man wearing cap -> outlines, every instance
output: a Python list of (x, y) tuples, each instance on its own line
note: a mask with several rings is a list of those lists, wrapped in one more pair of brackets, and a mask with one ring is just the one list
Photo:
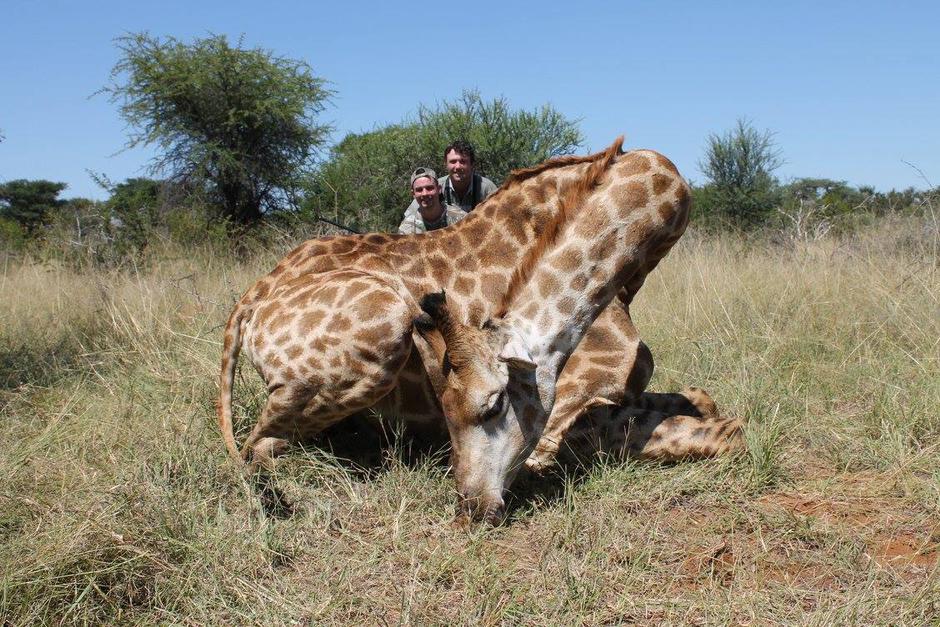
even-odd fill
[(445, 205), (442, 199), (441, 188), (435, 173), (431, 168), (419, 167), (411, 175), (411, 189), (414, 200), (412, 204), (406, 211), (402, 222), (399, 227), (398, 232), (404, 234), (422, 233), (443, 228), (460, 220), (468, 214), (460, 208), (453, 205)]
[[(481, 202), (496, 191), (497, 187), (491, 180), (475, 172), (475, 156), (474, 147), (468, 142), (459, 140), (450, 144), (444, 151), (445, 164), (449, 174), (438, 179), (445, 205), (458, 207), (465, 212), (470, 212)], [(416, 200), (410, 204), (405, 216), (418, 211), (418, 204)]]

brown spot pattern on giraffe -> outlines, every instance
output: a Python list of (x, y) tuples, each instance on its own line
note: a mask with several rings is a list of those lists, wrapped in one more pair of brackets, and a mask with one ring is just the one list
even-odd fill
[(659, 166), (665, 169), (675, 176), (679, 177), (679, 172), (673, 163), (669, 159), (664, 156), (660, 154), (656, 154), (656, 160)]
[(576, 292), (580, 293), (584, 291), (588, 284), (590, 280), (589, 275), (583, 273), (579, 273), (572, 279), (570, 284), (570, 288)]
[(626, 178), (642, 175), (648, 172), (652, 167), (650, 162), (645, 156), (628, 153), (625, 157), (618, 169), (618, 173), (622, 176)]
[(570, 316), (574, 312), (576, 305), (575, 299), (566, 296), (559, 300), (556, 306), (559, 314), (566, 317)]
[(347, 331), (352, 328), (352, 321), (346, 316), (342, 314), (334, 314), (326, 328), (327, 332), (336, 333), (341, 333)]
[(580, 268), (583, 262), (583, 256), (581, 251), (575, 247), (568, 247), (559, 254), (553, 255), (551, 260), (554, 267), (564, 273), (570, 273)]
[(640, 208), (645, 207), (649, 202), (649, 194), (646, 187), (642, 181), (632, 180), (623, 185), (616, 187), (612, 192), (613, 198), (619, 209), (619, 213), (621, 217), (633, 212)]
[(675, 179), (672, 177), (659, 173), (652, 174), (653, 193), (657, 195), (661, 195), (671, 187)]

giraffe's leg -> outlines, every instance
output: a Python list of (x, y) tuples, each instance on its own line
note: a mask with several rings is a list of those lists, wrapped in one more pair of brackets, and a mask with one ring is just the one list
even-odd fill
[(289, 283), (258, 309), (248, 335), (253, 362), (268, 384), (269, 397), (261, 417), (243, 446), (242, 456), (251, 459), (251, 468), (271, 470), (274, 456), (285, 450), (290, 442), (312, 437), (345, 417), (374, 405), (394, 388), (399, 374), (412, 351), (412, 311), (396, 291), (384, 282), (361, 272), (338, 271), (327, 275), (302, 277)]
[(300, 408), (294, 397), (295, 392), (287, 387), (281, 386), (270, 392), (261, 417), (244, 444), (241, 453), (243, 459), (250, 461), (246, 469), (266, 514), (278, 518), (289, 517), (293, 509), (272, 479), (271, 474), (274, 469), (274, 458), (284, 452), (288, 447), (290, 434), (288, 430), (279, 430), (278, 427), (288, 423), (283, 417), (294, 415)]
[(597, 319), (567, 362), (559, 380), (556, 392), (556, 403), (538, 443), (525, 464), (531, 471), (542, 472), (554, 463), (554, 459), (568, 432), (579, 418), (593, 409), (605, 406), (618, 406), (639, 397), (648, 385), (654, 366), (653, 357), (647, 346), (641, 341), (631, 320), (628, 308), (619, 300), (615, 300)]
[[(286, 452), (290, 442), (307, 439), (321, 432), (356, 411), (356, 405), (348, 405), (344, 407), (336, 407), (328, 395), (313, 394), (300, 403), (295, 402), (290, 405), (271, 412), (266, 411), (244, 445), (242, 453), (245, 457), (250, 456), (252, 471), (260, 470), (273, 471), (275, 457)], [(359, 404), (369, 404), (380, 389), (364, 396)]]
[(572, 355), (562, 372), (556, 390), (556, 402), (539, 442), (526, 461), (526, 467), (538, 473), (551, 466), (565, 436), (578, 419), (594, 409), (604, 406), (619, 406), (639, 398), (651, 379), (654, 366), (652, 354), (640, 339), (629, 312), (629, 306), (650, 272), (655, 268), (674, 242), (673, 240), (655, 249), (644, 265), (628, 279), (616, 297), (598, 317)]
[(702, 459), (744, 450), (745, 446), (742, 421), (735, 417), (723, 417), (719, 415), (716, 404), (706, 392), (699, 388), (689, 388), (678, 394), (644, 394), (644, 397), (660, 397), (645, 402), (651, 409), (633, 412), (628, 409), (627, 414), (633, 413), (626, 434), (625, 448), (630, 455), (642, 459), (672, 461)]
[[(683, 398), (693, 407), (695, 411), (687, 412), (693, 415), (697, 414), (703, 417), (710, 418), (717, 418), (719, 414), (716, 402), (712, 398), (704, 389), (696, 387), (688, 387), (678, 394)], [(675, 413), (687, 413), (682, 410)]]
[(269, 471), (273, 470), (274, 457), (286, 451), (291, 434), (291, 430), (288, 426), (293, 422), (303, 407), (303, 403), (296, 400), (299, 391), (293, 386), (280, 386), (270, 391), (260, 419), (244, 443), (241, 452), (242, 458), (251, 462), (250, 467), (251, 473), (260, 469)]
[(566, 444), (577, 457), (586, 459), (600, 452), (617, 455), (626, 455), (643, 460), (672, 461), (700, 459), (736, 452), (745, 449), (742, 423), (738, 418), (720, 416), (715, 403), (705, 391), (698, 388), (689, 388), (680, 393), (645, 393), (632, 405), (591, 412), (580, 420), (569, 432)]

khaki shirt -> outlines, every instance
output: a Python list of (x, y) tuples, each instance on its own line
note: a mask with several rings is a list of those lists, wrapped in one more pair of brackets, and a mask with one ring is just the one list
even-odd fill
[(449, 205), (444, 205), (444, 211), (439, 220), (433, 223), (426, 222), (421, 216), (418, 210), (416, 203), (413, 203), (414, 207), (409, 206), (404, 215), (404, 219), (399, 226), (398, 232), (402, 234), (409, 234), (422, 233), (439, 229), (454, 224), (464, 218), (468, 214), (457, 206)]

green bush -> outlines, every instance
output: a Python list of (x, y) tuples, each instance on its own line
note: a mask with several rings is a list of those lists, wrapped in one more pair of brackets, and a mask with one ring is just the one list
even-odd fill
[(194, 203), (188, 206), (183, 206), (168, 210), (164, 216), (166, 235), (170, 241), (183, 246), (200, 246), (208, 244), (213, 250), (226, 250), (230, 246), (229, 238), (230, 222), (220, 218), (210, 206)]
[(703, 214), (715, 214), (717, 218), (742, 226), (752, 226), (764, 222), (781, 202), (782, 194), (777, 181), (772, 174), (782, 163), (780, 151), (776, 148), (771, 131), (757, 131), (747, 120), (739, 119), (735, 128), (721, 135), (711, 134), (708, 139), (704, 158), (700, 163), (700, 168), (709, 180), (698, 192), (698, 211)]
[(138, 253), (144, 250), (153, 236), (152, 232), (159, 222), (159, 211), (161, 200), (161, 181), (143, 178), (131, 178), (115, 186), (106, 204), (107, 214), (106, 228), (114, 240), (116, 247), (124, 254)]
[(28, 241), (27, 231), (17, 221), (4, 217), (0, 217), (0, 250), (7, 252), (18, 252), (24, 249)]

